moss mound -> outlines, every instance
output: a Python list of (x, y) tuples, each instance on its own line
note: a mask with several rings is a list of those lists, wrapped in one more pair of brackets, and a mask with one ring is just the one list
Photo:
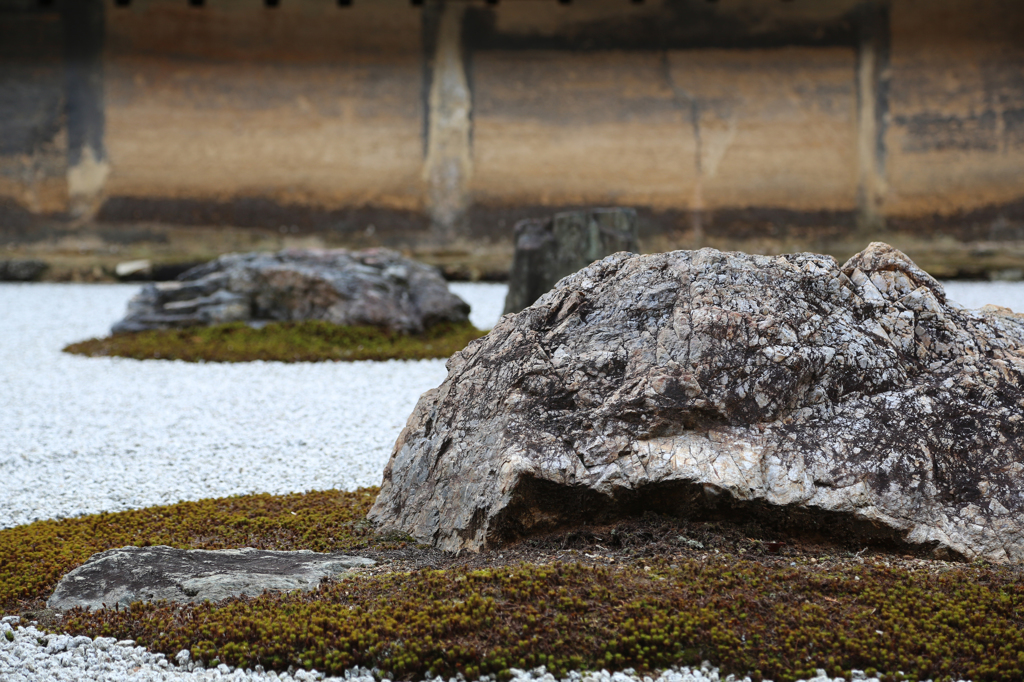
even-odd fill
[(393, 679), (420, 679), (428, 672), (449, 676), (459, 672), (471, 679), (485, 672), (506, 676), (510, 667), (528, 668), (543, 663), (557, 676), (572, 669), (633, 668), (644, 671), (708, 659), (729, 671), (786, 680), (813, 676), (816, 667), (847, 677), (851, 669), (904, 670), (909, 678), (964, 676), (977, 681), (1020, 679), (1024, 674), (1024, 585), (994, 571), (961, 569), (934, 576), (881, 567), (849, 567), (825, 573), (802, 567), (767, 570), (757, 563), (720, 559), (707, 562), (692, 560), (670, 565), (662, 560), (618, 569), (570, 564), (474, 570), (462, 568), (349, 579), (321, 586), (317, 592), (270, 595), (213, 605), (176, 606), (135, 604), (126, 610), (68, 614), (63, 625), (73, 632), (130, 639), (170, 655), (185, 647), (203, 661), (282, 669), (292, 665), (338, 674), (355, 664), (378, 669)]
[[(378, 491), (372, 488), (349, 493), (330, 491), (279, 496), (251, 495), (37, 523), (0, 531), (0, 603), (4, 614), (38, 608), (62, 576), (94, 553), (117, 546), (163, 544), (184, 548), (256, 547), (369, 553), (385, 562), (366, 574), (323, 584), (315, 592), (270, 595), (197, 605), (133, 604), (129, 609), (66, 613), (53, 627), (76, 634), (129, 638), (169, 656), (186, 647), (201, 661), (281, 670), (293, 665), (337, 674), (354, 665), (376, 668), (394, 679), (421, 679), (426, 673), (507, 676), (509, 668), (545, 665), (559, 676), (571, 669), (654, 669), (709, 660), (726, 671), (783, 680), (810, 676), (817, 667), (839, 676), (853, 669), (904, 670), (907, 678), (1014, 680), (1024, 677), (1024, 583), (1017, 568), (957, 565), (880, 555), (839, 557), (715, 554), (713, 549), (679, 549), (674, 555), (656, 539), (680, 532), (665, 519), (636, 524), (636, 533), (654, 531), (644, 546), (659, 548), (639, 557), (634, 543), (615, 553), (591, 542), (595, 554), (566, 549), (578, 532), (551, 538), (540, 554), (528, 541), (518, 548), (442, 560), (438, 553), (375, 534), (364, 518)], [(448, 567), (387, 573), (387, 557), (393, 557)], [(624, 523), (611, 531), (617, 536), (633, 527)], [(503, 564), (525, 556), (535, 563)], [(580, 561), (545, 560), (554, 554)]]
[(83, 563), (94, 553), (122, 546), (166, 545), (184, 549), (219, 549), (249, 546), (263, 549), (332, 551), (346, 549), (366, 542), (365, 515), (376, 496), (377, 488), (349, 492), (328, 491), (276, 496), (265, 494), (204, 500), (115, 513), (105, 513), (61, 520), (47, 520), (0, 531), (0, 611), (12, 613), (41, 607), (63, 575)]
[(283, 362), (338, 361), (445, 358), (462, 349), (471, 341), (485, 334), (468, 323), (441, 323), (418, 335), (403, 335), (372, 327), (345, 327), (321, 321), (271, 323), (257, 330), (243, 323), (236, 323), (184, 329), (158, 330), (115, 335), (71, 344), (64, 348), (65, 352), (89, 356), (114, 356), (138, 359), (155, 359), (216, 362), (279, 361)]

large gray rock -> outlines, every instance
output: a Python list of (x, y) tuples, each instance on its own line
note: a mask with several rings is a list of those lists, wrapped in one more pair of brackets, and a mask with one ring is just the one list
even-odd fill
[(515, 249), (504, 313), (517, 313), (532, 304), (563, 278), (602, 258), (620, 251), (637, 251), (637, 214), (632, 208), (599, 208), (586, 211), (573, 211), (558, 213), (551, 218), (522, 220), (514, 226)]
[(615, 254), (571, 276), (521, 314), (505, 317), (489, 334), (450, 358), (446, 382), (423, 395), (395, 446), (370, 519), (448, 550), (475, 549), (570, 524), (602, 521), (647, 510), (676, 514), (755, 513), (812, 525), (819, 534), (876, 533), (898, 541), (944, 547), (966, 556), (1001, 562), (1024, 560), (1024, 317), (994, 306), (968, 312), (946, 299), (942, 286), (894, 248), (875, 242), (841, 267), (829, 256), (802, 254), (769, 257), (704, 249), (642, 256)]
[(105, 607), (124, 606), (137, 601), (201, 602), (208, 600), (214, 602), (243, 595), (258, 596), (264, 591), (277, 592), (300, 589), (308, 591), (317, 587), (323, 578), (336, 578), (355, 568), (371, 566), (376, 562), (366, 558), (336, 554), (315, 553), (311, 551), (268, 551), (249, 548), (225, 550), (184, 550), (163, 546), (117, 548), (93, 555), (86, 563), (70, 572), (61, 580), (46, 605), (49, 609), (64, 610), (76, 607), (97, 609)]
[(370, 325), (404, 333), (417, 333), (439, 322), (463, 322), (468, 320), (469, 305), (448, 290), (447, 283), (435, 268), (410, 260), (389, 249), (340, 250), (288, 250), (277, 253), (229, 254), (183, 273), (177, 281), (148, 284), (129, 303), (127, 316), (112, 327), (113, 333), (257, 320), (274, 321), (322, 320), (348, 326)]

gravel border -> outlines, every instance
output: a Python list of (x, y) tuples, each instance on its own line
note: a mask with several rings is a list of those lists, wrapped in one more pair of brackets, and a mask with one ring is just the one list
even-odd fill
[[(373, 682), (392, 682), (364, 668), (354, 668), (337, 677), (327, 677), (315, 671), (298, 670), (280, 673), (272, 671), (240, 669), (221, 664), (215, 667), (205, 668), (192, 662), (188, 650), (182, 650), (171, 661), (163, 654), (150, 652), (133, 641), (46, 633), (33, 626), (16, 625), (16, 616), (0, 620), (0, 678), (7, 682), (35, 682), (92, 680), (98, 682), (129, 680), (141, 682), (204, 682), (216, 680), (249, 681), (276, 681)], [(675, 667), (661, 672), (658, 677), (640, 676), (632, 670), (610, 673), (606, 670), (582, 673), (574, 671), (559, 681), (542, 666), (529, 671), (512, 669), (512, 682), (750, 682), (750, 677), (722, 676), (717, 668), (704, 661), (701, 667)], [(817, 675), (806, 682), (846, 682), (844, 678), (831, 678), (820, 669)], [(853, 671), (853, 679), (868, 682), (880, 682), (878, 677), (868, 677), (861, 671)], [(461, 675), (446, 681), (442, 677), (432, 678), (438, 682), (465, 682)], [(490, 676), (482, 676), (478, 682), (498, 682)]]

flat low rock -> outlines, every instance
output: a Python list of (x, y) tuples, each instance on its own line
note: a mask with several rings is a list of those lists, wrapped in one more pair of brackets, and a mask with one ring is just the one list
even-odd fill
[(345, 326), (375, 326), (402, 333), (418, 333), (439, 322), (467, 322), (470, 308), (462, 299), (450, 292), (438, 269), (403, 257), (389, 249), (337, 250), (287, 250), (276, 253), (228, 254), (182, 273), (176, 281), (147, 284), (129, 303), (126, 316), (112, 327), (112, 334), (237, 322), (321, 320)]
[(60, 582), (47, 603), (48, 608), (62, 611), (76, 607), (96, 609), (118, 605), (123, 607), (137, 601), (201, 602), (208, 600), (214, 602), (243, 595), (257, 596), (265, 591), (276, 592), (315, 589), (324, 578), (338, 578), (353, 569), (375, 565), (373, 560), (349, 555), (316, 553), (309, 551), (269, 551), (250, 548), (222, 550), (184, 550), (163, 546), (117, 548), (93, 555), (86, 563), (67, 574)]
[(781, 519), (842, 540), (860, 534), (1000, 562), (1024, 562), (1024, 317), (1003, 308), (964, 309), (947, 299), (942, 286), (900, 251), (875, 242), (841, 266), (829, 256), (805, 253), (772, 257), (705, 250), (646, 255), (614, 254), (560, 281), (553, 290), (519, 314), (505, 316), (490, 333), (450, 359), (445, 383), (423, 395), (395, 446), (370, 518), (385, 528), (405, 532), (445, 550), (476, 549), (563, 527), (602, 522), (647, 511), (704, 517), (740, 513)]

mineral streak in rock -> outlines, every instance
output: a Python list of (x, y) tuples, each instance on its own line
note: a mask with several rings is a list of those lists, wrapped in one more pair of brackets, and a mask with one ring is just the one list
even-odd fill
[(194, 326), (249, 320), (288, 321), (316, 319), (349, 326), (377, 326), (404, 333), (417, 333), (439, 322), (463, 322), (468, 320), (469, 306), (451, 291), (436, 268), (405, 258), (388, 248), (357, 251), (339, 250), (288, 250), (277, 253), (229, 254), (181, 274), (179, 281), (148, 284), (129, 303), (127, 316), (113, 326), (112, 333)]
[(206, 600), (215, 601), (242, 595), (258, 596), (265, 590), (272, 592), (315, 589), (324, 577), (337, 577), (354, 568), (374, 565), (374, 561), (362, 557), (301, 551), (267, 551), (250, 548), (223, 550), (185, 550), (162, 546), (147, 547), (125, 547), (98, 553), (63, 578), (48, 601), (47, 608), (65, 610), (75, 607), (98, 609), (104, 607), (125, 606), (137, 601), (201, 602)]
[(572, 524), (600, 522), (646, 510), (677, 514), (706, 513), (709, 508), (781, 513), (826, 533), (873, 532), (897, 541), (943, 547), (960, 554), (999, 562), (1024, 561), (1024, 317), (996, 307), (968, 311), (947, 300), (941, 285), (900, 252), (885, 244), (875, 243), (840, 267), (831, 257), (804, 253), (772, 257), (705, 250), (639, 256), (620, 252), (560, 281), (556, 288), (520, 314), (505, 316), (489, 335), (450, 358), (445, 383), (423, 395), (396, 444), (370, 517), (385, 528), (407, 532), (446, 550), (476, 549)]

